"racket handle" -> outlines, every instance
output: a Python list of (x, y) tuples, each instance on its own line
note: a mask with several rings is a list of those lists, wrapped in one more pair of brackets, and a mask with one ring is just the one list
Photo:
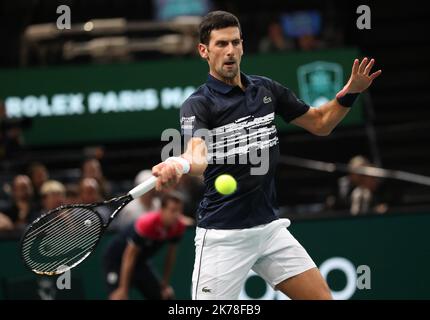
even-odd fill
[(157, 178), (155, 176), (151, 176), (151, 177), (140, 184), (138, 185), (130, 191), (129, 192), (129, 193), (133, 199), (139, 198), (141, 196), (155, 187), (156, 182)]

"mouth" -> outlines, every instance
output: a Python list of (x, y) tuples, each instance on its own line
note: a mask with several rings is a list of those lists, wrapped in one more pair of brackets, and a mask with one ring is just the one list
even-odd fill
[(228, 61), (224, 63), (224, 68), (228, 71), (233, 71), (235, 69), (236, 63), (235, 61)]

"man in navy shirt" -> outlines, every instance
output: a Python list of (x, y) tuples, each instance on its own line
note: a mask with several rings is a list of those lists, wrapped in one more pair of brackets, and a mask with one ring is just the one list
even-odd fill
[[(348, 112), (359, 93), (367, 89), (381, 71), (370, 74), (374, 61), (366, 58), (360, 63), (358, 59), (354, 61), (350, 80), (334, 99), (317, 108), (313, 108), (297, 98), (289, 89), (275, 81), (261, 76), (251, 76), (240, 72), (240, 64), (243, 53), (241, 29), (238, 19), (228, 12), (216, 11), (208, 14), (200, 25), (200, 43), (198, 47), (200, 56), (208, 62), (209, 73), (207, 82), (196, 90), (184, 103), (180, 111), (182, 133), (186, 142), (186, 150), (181, 157), (172, 158), (155, 166), (152, 171), (157, 178), (156, 189), (162, 190), (176, 184), (184, 171), (194, 175), (204, 174), (206, 189), (197, 213), (198, 219), (195, 241), (196, 253), (193, 277), (193, 299), (237, 299), (248, 274), (251, 269), (261, 276), (276, 290), (280, 290), (293, 299), (331, 299), (331, 293), (325, 281), (307, 252), (287, 229), (290, 223), (288, 219), (278, 219), (274, 178), (279, 155), (278, 139), (274, 119), (277, 113), (284, 121), (293, 123), (317, 135), (328, 135)], [(230, 195), (222, 195), (215, 190), (214, 181), (220, 174), (230, 174), (237, 180), (238, 190)]]

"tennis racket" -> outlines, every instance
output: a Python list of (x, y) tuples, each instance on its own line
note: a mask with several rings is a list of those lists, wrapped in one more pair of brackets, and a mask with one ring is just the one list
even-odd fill
[[(57, 275), (65, 272), (76, 266), (82, 262), (93, 252), (104, 232), (115, 217), (128, 203), (144, 194), (154, 188), (157, 178), (153, 176), (151, 177), (128, 192), (128, 194), (102, 202), (90, 204), (83, 204), (67, 205), (56, 208), (41, 216), (29, 225), (22, 237), (21, 244), (21, 253), (24, 264), (34, 272), (43, 275)], [(111, 213), (106, 223), (104, 223), (102, 217), (98, 211), (100, 207), (109, 208)]]

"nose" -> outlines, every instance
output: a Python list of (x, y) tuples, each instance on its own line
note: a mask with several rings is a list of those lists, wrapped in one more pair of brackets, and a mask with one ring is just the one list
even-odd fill
[(227, 48), (227, 56), (230, 57), (234, 56), (234, 47), (232, 43), (229, 43), (228, 47)]

